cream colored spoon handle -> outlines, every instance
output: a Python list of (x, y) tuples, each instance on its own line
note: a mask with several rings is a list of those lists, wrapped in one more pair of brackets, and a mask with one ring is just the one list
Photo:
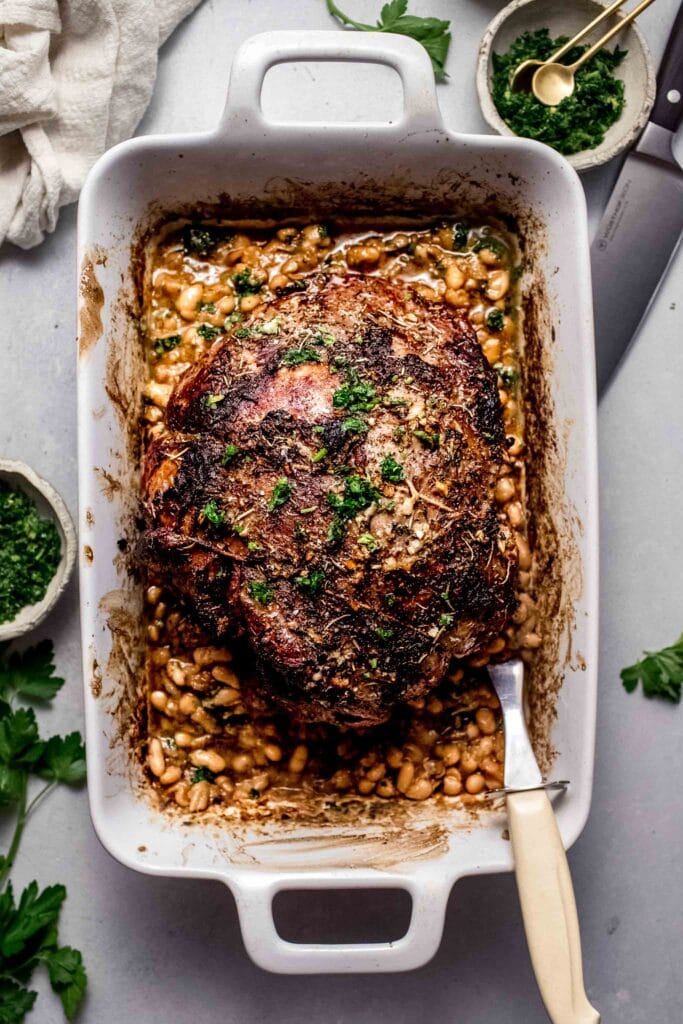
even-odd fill
[(570, 65), (571, 69), (575, 71), (587, 61), (591, 59), (599, 50), (603, 48), (612, 37), (617, 34), (632, 21), (655, 0), (642, 0), (633, 10), (614, 26), (582, 55), (577, 61)]
[(604, 9), (589, 23), (549, 57), (544, 63), (549, 63), (556, 62), (587, 35), (604, 20), (620, 7), (624, 4), (625, 0), (614, 0), (614, 2)]
[(566, 856), (550, 801), (543, 789), (507, 795), (507, 807), (518, 890), (530, 956), (541, 996), (553, 1024), (600, 1024), (600, 1015), (589, 1003), (584, 989), (579, 925), (572, 883)]

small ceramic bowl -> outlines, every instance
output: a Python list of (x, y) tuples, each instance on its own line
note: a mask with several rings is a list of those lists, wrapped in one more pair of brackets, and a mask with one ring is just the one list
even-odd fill
[(61, 539), (61, 560), (42, 600), (21, 610), (13, 620), (0, 624), (0, 641), (7, 641), (22, 635), (37, 626), (47, 615), (55, 605), (66, 586), (73, 570), (76, 551), (76, 534), (72, 519), (61, 497), (50, 484), (38, 476), (30, 467), (19, 461), (0, 459), (0, 480), (4, 481), (13, 489), (20, 489), (33, 501), (39, 514), (54, 521)]
[[(574, 35), (594, 18), (604, 5), (593, 0), (512, 0), (489, 24), (480, 43), (477, 67), (477, 89), (483, 114), (488, 124), (501, 135), (514, 136), (513, 132), (498, 113), (491, 96), (491, 82), (493, 70), (492, 52), (504, 54), (523, 32), (548, 28), (552, 38)], [(577, 170), (586, 170), (603, 164), (633, 144), (646, 124), (655, 99), (656, 83), (655, 71), (649, 50), (641, 32), (634, 22), (606, 44), (611, 51), (617, 44), (629, 52), (615, 73), (625, 84), (625, 105), (621, 117), (606, 131), (604, 141), (597, 147), (567, 156), (569, 163)], [(594, 42), (625, 15), (617, 12), (590, 33), (580, 44)]]

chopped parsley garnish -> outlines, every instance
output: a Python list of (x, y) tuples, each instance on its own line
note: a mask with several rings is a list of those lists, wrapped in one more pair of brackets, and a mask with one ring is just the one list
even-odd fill
[[(43, 599), (60, 562), (62, 551), (60, 536), (53, 519), (41, 516), (36, 505), (24, 491), (11, 489), (6, 482), (0, 480), (0, 622), (8, 622), (14, 619), (20, 610)], [(2, 704), (0, 700), (0, 722), (2, 714)]]
[(311, 596), (318, 594), (326, 580), (326, 576), (323, 570), (317, 569), (311, 569), (306, 575), (302, 575), (295, 578), (295, 583), (299, 589)]
[(396, 483), (401, 483), (405, 478), (404, 468), (397, 462), (391, 454), (387, 454), (383, 460), (380, 467), (381, 471), (382, 479), (387, 482)]
[(356, 369), (350, 369), (347, 375), (345, 384), (335, 391), (333, 397), (333, 406), (337, 409), (344, 409), (353, 413), (371, 411), (378, 403), (377, 393), (372, 383), (361, 379)]
[(389, 608), (393, 607), (396, 603), (397, 599), (396, 595), (393, 593), (387, 593), (384, 599), (386, 604)]
[(413, 435), (424, 444), (424, 445), (432, 450), (438, 449), (440, 445), (440, 435), (436, 432), (429, 432), (422, 429), (413, 430)]
[(235, 310), (225, 318), (224, 323), (225, 330), (229, 330), (238, 323), (241, 323), (244, 319), (243, 313), (239, 310)]
[(281, 360), (281, 366), (294, 367), (307, 363), (321, 363), (321, 354), (314, 349), (304, 347), (299, 348), (290, 348), (284, 354)]
[(335, 336), (325, 328), (318, 328), (313, 337), (314, 344), (324, 345), (326, 347), (332, 347), (336, 342)]
[(225, 395), (215, 394), (207, 394), (205, 397), (205, 404), (209, 409), (213, 409), (225, 399)]
[(384, 643), (388, 642), (394, 635), (394, 630), (389, 627), (375, 627), (373, 631), (378, 638)]
[(237, 446), (232, 443), (228, 443), (225, 447), (222, 459), (222, 465), (226, 466), (239, 454), (240, 450)]
[(156, 339), (154, 343), (154, 350), (157, 355), (161, 355), (172, 350), (179, 345), (181, 341), (181, 336), (176, 334), (161, 338)]
[(328, 452), (327, 448), (323, 447), (316, 451), (311, 457), (311, 463), (319, 463), (327, 456)]
[(387, 396), (382, 399), (382, 404), (388, 407), (395, 407), (406, 406), (409, 404), (407, 400), (400, 397)]
[(247, 545), (247, 549), (251, 552), (255, 552), (261, 549), (261, 544), (255, 541), (248, 541)]
[(383, 5), (378, 22), (374, 25), (357, 22), (342, 12), (332, 0), (327, 0), (328, 11), (343, 24), (362, 31), (395, 33), (413, 38), (423, 46), (430, 58), (436, 80), (441, 81), (446, 80), (445, 63), (451, 39), (449, 21), (429, 17), (425, 18), (407, 13), (408, 0), (390, 0)]
[(292, 492), (292, 488), (287, 479), (288, 478), (282, 477), (275, 484), (271, 493), (267, 506), (269, 513), (283, 506), (289, 499)]
[(252, 328), (245, 326), (239, 327), (234, 331), (234, 337), (240, 339), (246, 338), (251, 336), (252, 332)]
[(454, 613), (442, 613), (439, 619), (439, 623), (438, 623), (440, 627), (448, 627), (452, 624), (454, 617)]
[(366, 547), (369, 553), (376, 551), (379, 545), (375, 537), (370, 533), (363, 533), (358, 538), (358, 544)]
[(342, 432), (347, 433), (366, 434), (369, 428), (366, 422), (361, 418), (356, 416), (352, 416), (344, 419), (342, 423)]
[(344, 536), (346, 521), (353, 519), (359, 513), (370, 507), (380, 497), (380, 493), (370, 482), (367, 478), (353, 474), (346, 477), (344, 484), (344, 490), (342, 496), (332, 491), (327, 493), (328, 504), (336, 513), (328, 532), (328, 540), (332, 542), (339, 542)]
[(241, 296), (259, 293), (263, 287), (263, 282), (253, 277), (250, 267), (245, 269), (233, 275), (232, 279), (236, 292)]
[(489, 330), (496, 332), (498, 332), (502, 330), (504, 326), (504, 318), (503, 313), (500, 309), (496, 308), (489, 311), (486, 318), (486, 324)]
[(276, 316), (271, 319), (255, 325), (254, 330), (259, 334), (269, 336), (279, 334), (281, 324), (281, 320), (279, 316)]
[(518, 379), (518, 373), (513, 366), (506, 365), (497, 365), (496, 367), (501, 383), (507, 387), (514, 385)]
[(207, 520), (214, 525), (219, 525), (223, 524), (225, 520), (225, 513), (219, 509), (215, 499), (211, 499), (201, 510), (201, 515)]
[(183, 231), (183, 244), (186, 252), (196, 255), (203, 256), (207, 255), (218, 243), (228, 237), (223, 230), (207, 226), (187, 225)]
[(627, 668), (623, 669), (620, 675), (624, 687), (629, 693), (633, 692), (641, 680), (644, 695), (650, 698), (661, 697), (676, 703), (680, 702), (683, 683), (683, 633), (673, 645), (654, 652), (645, 652), (642, 660)]
[[(574, 93), (554, 107), (544, 106), (530, 91), (511, 92), (510, 77), (515, 67), (528, 58), (545, 60), (568, 39), (564, 36), (552, 39), (546, 27), (535, 32), (525, 32), (514, 41), (505, 55), (493, 53), (492, 97), (498, 112), (515, 134), (541, 141), (566, 155), (594, 148), (603, 141), (606, 131), (621, 116), (624, 106), (624, 83), (613, 74), (626, 56), (626, 52), (617, 46), (613, 52), (603, 49), (576, 72)], [(562, 63), (571, 64), (585, 52), (586, 46), (576, 46), (562, 57)]]
[(215, 340), (222, 332), (221, 328), (207, 323), (202, 323), (197, 326), (197, 333), (205, 340), (210, 342)]
[(209, 302), (210, 303), (201, 302), (198, 308), (200, 312), (204, 312), (212, 315), (216, 313), (216, 304)]
[(248, 585), (249, 592), (252, 598), (260, 604), (264, 606), (270, 604), (274, 597), (274, 592), (271, 586), (265, 582), (261, 581), (251, 581)]
[(467, 248), (468, 236), (468, 228), (461, 222), (456, 222), (453, 228), (453, 243), (455, 250), (463, 251)]
[(194, 767), (190, 774), (190, 782), (193, 784), (203, 781), (211, 782), (215, 779), (215, 775), (205, 765), (200, 767)]
[(473, 247), (472, 252), (477, 253), (486, 250), (490, 251), (499, 258), (505, 256), (505, 248), (502, 242), (497, 238), (487, 233), (480, 237)]

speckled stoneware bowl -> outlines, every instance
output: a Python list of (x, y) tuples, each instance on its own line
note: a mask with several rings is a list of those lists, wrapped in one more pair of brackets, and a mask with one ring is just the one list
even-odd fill
[(20, 636), (37, 626), (53, 608), (67, 585), (74, 566), (76, 550), (76, 534), (72, 519), (61, 497), (49, 483), (41, 478), (28, 466), (20, 461), (0, 459), (0, 479), (8, 484), (13, 489), (21, 489), (35, 504), (39, 514), (54, 521), (60, 536), (61, 546), (61, 560), (41, 602), (24, 607), (13, 620), (0, 624), (0, 641), (7, 641)]
[[(515, 39), (524, 32), (548, 27), (551, 37), (574, 35), (594, 18), (604, 4), (591, 0), (512, 0), (489, 24), (480, 43), (477, 66), (477, 89), (483, 114), (488, 124), (499, 134), (510, 136), (515, 134), (499, 115), (491, 97), (491, 82), (493, 69), (492, 52), (505, 54)], [(568, 156), (569, 163), (578, 171), (587, 170), (605, 163), (633, 144), (646, 124), (655, 99), (656, 83), (655, 71), (648, 47), (641, 32), (634, 22), (606, 44), (611, 51), (617, 44), (629, 52), (615, 73), (625, 84), (625, 107), (619, 120), (609, 128), (602, 143), (597, 147)], [(627, 13), (621, 10), (599, 25), (581, 44), (594, 42)]]

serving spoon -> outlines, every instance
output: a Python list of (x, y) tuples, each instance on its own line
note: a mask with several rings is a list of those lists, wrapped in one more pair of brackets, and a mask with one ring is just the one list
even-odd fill
[(611, 4), (599, 13), (595, 18), (544, 61), (539, 59), (526, 59), (515, 68), (510, 80), (511, 92), (532, 91), (532, 81), (537, 69), (548, 62), (557, 62), (566, 53), (623, 4), (626, 0), (614, 0)]
[(566, 788), (566, 783), (544, 784), (529, 738), (523, 707), (524, 664), (520, 659), (488, 665), (488, 672), (502, 707), (505, 735), (504, 788), (518, 891), (529, 951), (537, 983), (548, 1014), (553, 1024), (600, 1024), (600, 1015), (589, 1002), (584, 989), (579, 924), (571, 877), (566, 856), (547, 790), (551, 788)]
[(594, 44), (576, 61), (569, 65), (562, 64), (553, 59), (542, 63), (533, 75), (532, 82), (532, 90), (538, 100), (548, 106), (555, 106), (573, 94), (575, 86), (575, 77), (577, 70), (593, 57), (610, 39), (624, 28), (655, 0), (642, 0), (637, 6)]

